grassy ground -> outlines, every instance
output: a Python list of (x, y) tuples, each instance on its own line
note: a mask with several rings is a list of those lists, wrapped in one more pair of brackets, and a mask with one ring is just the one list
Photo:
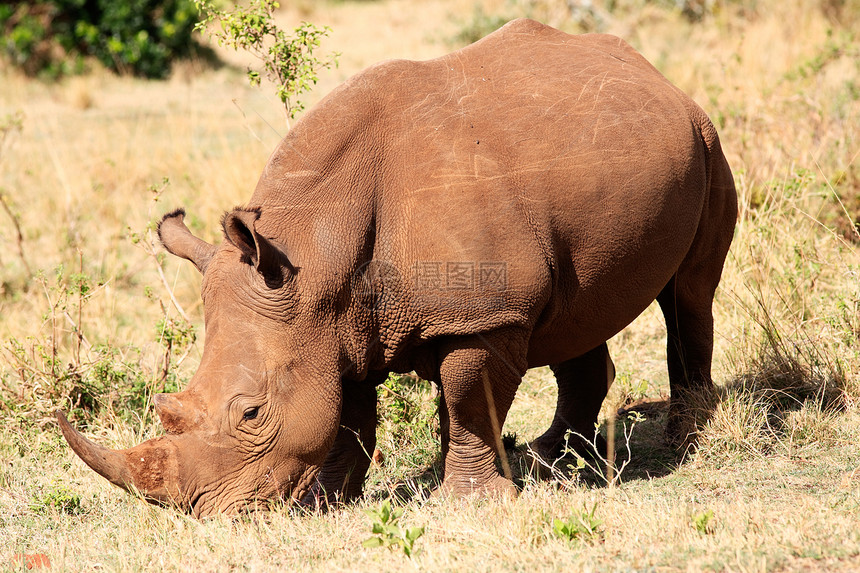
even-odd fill
[[(148, 250), (148, 221), (177, 205), (186, 205), (194, 231), (214, 240), (221, 212), (248, 198), (267, 157), (287, 128), (274, 97), (245, 87), (240, 68), (207, 69), (200, 63), (181, 64), (167, 82), (146, 82), (98, 73), (49, 85), (0, 70), (0, 122), (7, 126), (0, 154), (0, 187), (8, 210), (0, 214), (0, 343), (0, 570), (24, 567), (17, 555), (45, 555), (56, 569), (343, 570), (702, 570), (755, 571), (860, 570), (860, 239), (854, 226), (860, 217), (860, 87), (859, 4), (851, 0), (680, 2), (707, 10), (701, 21), (674, 8), (676, 2), (594, 1), (592, 10), (569, 11), (561, 1), (380, 0), (300, 3), (279, 15), (286, 25), (305, 18), (334, 28), (325, 48), (342, 52), (341, 67), (324, 77), (310, 104), (344, 78), (374, 61), (392, 57), (427, 58), (447, 52), (464, 39), (489, 32), (497, 21), (528, 13), (571, 31), (605, 31), (622, 35), (699, 102), (717, 123), (742, 198), (739, 225), (715, 306), (717, 343), (714, 368), (721, 390), (715, 413), (702, 432), (699, 451), (681, 464), (663, 442), (665, 377), (664, 327), (654, 307), (609, 343), (619, 373), (603, 414), (634, 402), (643, 415), (628, 437), (618, 421), (619, 477), (610, 487), (598, 472), (558, 466), (554, 480), (536, 481), (523, 471), (522, 444), (542, 432), (551, 417), (555, 386), (545, 368), (528, 373), (504, 430), (514, 436), (510, 460), (524, 490), (518, 499), (504, 502), (424, 500), (439, 465), (433, 391), (425, 384), (396, 380), (380, 392), (383, 416), (379, 447), (385, 460), (372, 468), (365, 502), (330, 514), (301, 514), (286, 508), (250, 520), (195, 520), (142, 503), (105, 483), (72, 454), (49, 415), (58, 405), (71, 410), (88, 435), (109, 446), (125, 447), (161, 432), (147, 404), (152, 392), (180, 387), (197, 368), (203, 339), (198, 277), (189, 265), (167, 259), (161, 268)], [(365, 512), (389, 498), (405, 509), (402, 525), (426, 527), (411, 560), (396, 548), (363, 548), (373, 521)], [(191, 320), (197, 342), (170, 300), (171, 293)], [(20, 129), (3, 118), (20, 111)], [(241, 67), (242, 55), (223, 54)]]

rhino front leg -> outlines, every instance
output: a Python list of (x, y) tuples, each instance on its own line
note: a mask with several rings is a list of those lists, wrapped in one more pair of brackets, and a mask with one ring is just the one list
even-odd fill
[(595, 435), (595, 427), (600, 409), (615, 376), (615, 369), (610, 357), (607, 344), (603, 344), (581, 356), (551, 366), (556, 378), (558, 387), (558, 399), (554, 418), (548, 430), (530, 444), (531, 451), (544, 462), (550, 464), (561, 455), (568, 431), (573, 432), (568, 445), (581, 455), (593, 454), (606, 455), (606, 440), (599, 434)]
[(441, 350), (440, 378), (444, 399), (440, 402), (443, 436), (444, 479), (441, 488), (443, 493), (466, 495), (473, 493), (484, 495), (515, 495), (517, 490), (509, 478), (501, 476), (495, 465), (496, 455), (502, 456), (504, 467), (506, 460), (501, 440), (501, 431), (507, 413), (526, 368), (525, 351), (527, 338), (522, 333), (507, 331), (466, 337), (446, 344)]
[(343, 403), (340, 426), (336, 439), (324, 462), (314, 485), (302, 501), (306, 504), (318, 507), (354, 501), (362, 496), (363, 484), (376, 443), (377, 409), (376, 381), (366, 380), (361, 382), (343, 381)]

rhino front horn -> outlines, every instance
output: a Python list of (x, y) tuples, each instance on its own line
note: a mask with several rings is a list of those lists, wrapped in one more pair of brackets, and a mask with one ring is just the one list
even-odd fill
[(63, 435), (76, 454), (92, 469), (113, 484), (131, 493), (138, 493), (148, 501), (161, 504), (182, 506), (177, 451), (176, 445), (170, 436), (150, 440), (127, 450), (112, 450), (94, 443), (86, 438), (69, 423), (62, 411), (57, 411), (56, 416)]

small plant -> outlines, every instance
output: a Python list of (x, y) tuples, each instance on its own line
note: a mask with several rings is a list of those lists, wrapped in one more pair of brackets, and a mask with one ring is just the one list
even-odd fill
[(0, 380), (1, 391), (17, 398), (15, 402), (4, 403), (6, 408), (44, 418), (50, 417), (55, 408), (67, 409), (74, 419), (90, 421), (103, 410), (118, 407), (120, 416), (140, 417), (147, 409), (155, 381), (141, 369), (141, 363), (129, 360), (129, 355), (140, 354), (138, 349), (132, 347), (118, 348), (110, 343), (92, 342), (86, 334), (84, 310), (91, 298), (102, 292), (104, 283), (94, 280), (84, 272), (82, 259), (78, 273), (67, 273), (61, 264), (52, 275), (37, 274), (37, 282), (42, 288), (48, 309), (42, 317), (46, 331), (22, 340), (11, 338), (2, 345), (0, 358), (9, 371), (17, 373), (17, 383), (10, 377)]
[[(143, 232), (137, 232), (128, 227), (127, 230), (130, 241), (135, 245), (143, 249), (145, 253), (153, 259), (160, 279), (173, 306), (186, 323), (190, 323), (189, 317), (174, 295), (173, 290), (164, 273), (164, 253), (156, 236), (158, 224), (157, 220), (151, 218)], [(152, 216), (155, 207), (160, 200), (161, 196), (170, 184), (170, 179), (164, 176), (160, 184), (149, 185), (149, 190), (152, 195), (152, 200), (150, 206), (150, 216)], [(152, 287), (147, 287), (144, 294), (151, 300), (156, 300)], [(162, 303), (162, 313), (167, 317), (167, 311)]]
[(595, 516), (597, 504), (596, 502), (589, 511), (584, 507), (579, 511), (575, 511), (571, 516), (564, 520), (556, 518), (552, 519), (552, 531), (555, 536), (568, 541), (576, 540), (587, 541), (599, 538), (601, 534), (601, 528), (604, 522)]
[[(576, 475), (583, 470), (587, 469), (609, 486), (617, 485), (621, 481), (621, 477), (631, 460), (631, 439), (635, 426), (644, 421), (645, 417), (637, 411), (627, 412), (626, 420), (621, 421), (624, 444), (627, 454), (625, 459), (618, 466), (616, 462), (614, 443), (615, 439), (615, 418), (607, 419), (607, 451), (605, 456), (601, 453), (598, 444), (600, 434), (598, 425), (595, 424), (594, 435), (590, 440), (578, 432), (567, 430), (560, 458), (550, 463), (537, 456), (533, 459), (557, 478), (564, 478), (562, 470), (559, 466), (560, 462), (573, 458), (573, 463), (566, 463), (566, 469)], [(570, 439), (574, 436), (582, 443), (589, 444), (589, 455), (585, 457), (575, 450)]]
[(81, 502), (81, 496), (60, 485), (54, 485), (50, 490), (33, 495), (30, 505), (31, 510), (37, 513), (44, 514), (53, 511), (74, 515), (78, 515), (84, 512)]
[(713, 510), (709, 509), (708, 510), (692, 514), (691, 519), (693, 525), (697, 532), (704, 535), (714, 534), (714, 527), (713, 522), (714, 514)]
[[(200, 12), (202, 19), (194, 29), (207, 32), (215, 38), (219, 45), (226, 45), (237, 50), (246, 50), (262, 63), (262, 72), (268, 79), (276, 84), (277, 94), (284, 107), (288, 122), (304, 109), (304, 104), (296, 98), (308, 91), (317, 83), (319, 70), (329, 68), (337, 63), (338, 53), (331, 54), (325, 59), (320, 59), (313, 53), (320, 45), (321, 39), (329, 34), (331, 28), (325, 27), (320, 28), (308, 22), (302, 22), (290, 35), (276, 25), (273, 14), (280, 4), (275, 0), (251, 0), (247, 8), (238, 6), (231, 11), (218, 10), (210, 0), (195, 0), (195, 4)], [(247, 75), (252, 86), (259, 86), (261, 82), (261, 70), (248, 68)], [(220, 30), (210, 30), (210, 24), (220, 23)]]
[(377, 386), (378, 422), (376, 460), (384, 459), (385, 463), (377, 465), (368, 476), (368, 487), (380, 486), (387, 490), (395, 499), (400, 500), (417, 495), (423, 497), (436, 483), (441, 470), (439, 466), (440, 426), (438, 411), (439, 396), (432, 384), (413, 375), (391, 374), (384, 383)]
[(413, 390), (430, 384), (419, 379), (406, 375), (391, 374), (382, 385), (377, 388), (378, 399), (383, 403), (387, 418), (393, 425), (404, 429), (415, 424), (421, 413), (420, 406), (417, 402)]
[(415, 543), (425, 532), (425, 526), (406, 528), (402, 528), (398, 522), (403, 513), (403, 509), (392, 509), (389, 501), (385, 500), (378, 509), (366, 510), (367, 515), (371, 518), (373, 536), (363, 541), (363, 546), (368, 548), (383, 547), (401, 547), (406, 557), (412, 557)]
[(386, 463), (383, 472), (376, 476), (381, 479), (402, 480), (419, 468), (426, 468), (432, 465), (438, 454), (439, 438), (438, 396), (430, 383), (414, 376), (391, 374), (385, 382), (377, 387), (379, 422), (377, 447), (392, 463)]
[[(377, 387), (377, 393), (380, 412), (384, 413), (385, 423), (398, 438), (397, 443), (404, 446), (414, 439), (416, 434), (435, 433), (437, 424), (438, 398), (435, 397), (430, 383), (414, 376), (406, 375), (391, 374), (385, 382)], [(430, 408), (426, 406), (436, 406)]]
[(622, 391), (621, 406), (627, 406), (635, 403), (645, 398), (648, 394), (649, 384), (647, 380), (641, 379), (634, 379), (629, 373), (618, 376), (617, 383)]

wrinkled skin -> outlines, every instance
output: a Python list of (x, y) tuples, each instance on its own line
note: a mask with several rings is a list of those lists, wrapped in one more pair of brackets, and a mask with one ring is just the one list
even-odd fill
[(184, 224), (182, 210), (166, 215), (158, 232), (167, 250), (194, 263), (202, 273), (207, 337), (201, 366), (183, 393), (156, 396), (155, 404), (168, 435), (124, 451), (107, 450), (84, 439), (60, 415), (62, 431), (83, 460), (115, 484), (199, 515), (246, 510), (283, 497), (316, 504), (358, 497), (376, 437), (376, 386), (390, 372), (414, 371), (440, 385), (444, 491), (456, 494), (510, 494), (515, 486), (494, 467), (505, 416), (526, 368), (550, 364), (560, 387), (552, 426), (531, 444), (539, 457), (557, 456), (568, 429), (589, 436), (615, 372), (605, 343), (657, 299), (667, 320), (671, 404), (667, 435), (680, 445), (691, 437), (689, 392), (710, 388), (713, 339), (712, 302), (737, 217), (736, 192), (714, 128), (701, 109), (620, 39), (603, 35), (570, 36), (528, 20), (518, 20), (470, 47), (428, 62), (391, 61), (369, 68), (337, 89), (297, 124), (272, 155), (247, 206), (225, 215), (223, 243), (213, 246), (193, 237)]

